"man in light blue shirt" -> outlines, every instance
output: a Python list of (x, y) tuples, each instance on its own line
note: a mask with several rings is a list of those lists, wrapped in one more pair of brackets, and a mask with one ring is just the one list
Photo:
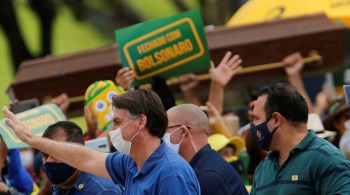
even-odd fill
[(113, 153), (107, 157), (106, 164), (107, 169), (114, 182), (125, 185), (125, 194), (199, 194), (199, 183), (192, 182), (197, 180), (196, 176), (190, 166), (173, 151), (163, 142), (162, 142), (156, 150), (146, 161), (142, 168), (138, 172), (136, 163), (130, 156), (119, 153)]
[(107, 154), (92, 150), (77, 144), (64, 143), (41, 138), (31, 134), (28, 128), (6, 108), (2, 109), (6, 117), (6, 122), (12, 130), (16, 133), (17, 137), (27, 144), (64, 162), (83, 171), (97, 175), (111, 178), (125, 187), (125, 194), (143, 194), (147, 193), (152, 194), (200, 194), (200, 189), (198, 181), (194, 172), (188, 163), (164, 144), (161, 140), (168, 125), (168, 121), (166, 113), (160, 99), (154, 92), (142, 89), (138, 89), (113, 98), (114, 115), (112, 128), (116, 130), (109, 131), (112, 144), (119, 152), (111, 154)]

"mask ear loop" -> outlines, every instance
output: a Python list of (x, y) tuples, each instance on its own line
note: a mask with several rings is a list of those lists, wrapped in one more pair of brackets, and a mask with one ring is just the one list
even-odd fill
[[(132, 119), (129, 121), (121, 127), (120, 126), (120, 131), (122, 131), (122, 129), (128, 125), (130, 123), (136, 119)], [(133, 142), (131, 141), (139, 134), (140, 130), (129, 140), (129, 142)]]
[(186, 126), (186, 128), (190, 137), (190, 141), (196, 153), (198, 152), (198, 150), (194, 143), (193, 138), (190, 132), (187, 128)]
[[(171, 142), (171, 136), (171, 135), (183, 127), (181, 125), (180, 127), (176, 129), (170, 133), (169, 134), (169, 138), (170, 140), (169, 140), (171, 144), (175, 144)], [(180, 144), (183, 140), (183, 138), (181, 138), (180, 142), (177, 144)], [(183, 130), (181, 130), (181, 134), (183, 134)]]
[(135, 120), (136, 119), (132, 119), (130, 120), (125, 124), (121, 127), (119, 128), (122, 129), (126, 126), (131, 122)]
[[(180, 127), (176, 129), (172, 132), (170, 134), (170, 138), (171, 140), (171, 135), (180, 129), (181, 129), (181, 132), (179, 133), (183, 134), (185, 132), (182, 130), (182, 126), (180, 126)], [(181, 134), (181, 139), (179, 143), (176, 143), (180, 145), (181, 143), (184, 139)], [(175, 144), (171, 142), (171, 141), (170, 139), (170, 143)]]

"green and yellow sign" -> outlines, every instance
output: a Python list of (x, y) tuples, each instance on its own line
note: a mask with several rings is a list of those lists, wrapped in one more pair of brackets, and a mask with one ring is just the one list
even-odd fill
[(122, 62), (124, 67), (130, 67), (135, 73), (136, 84), (146, 83), (151, 76), (159, 75), (165, 78), (186, 73), (208, 70), (210, 66), (210, 59), (201, 17), (199, 10), (193, 10), (173, 16), (148, 21), (125, 28), (116, 31), (117, 40), (121, 55)]
[[(37, 136), (41, 136), (48, 126), (59, 121), (65, 121), (66, 118), (61, 109), (54, 104), (48, 104), (17, 114), (16, 115), (24, 124), (31, 132), (33, 134)], [(5, 142), (8, 149), (15, 148), (20, 148), (29, 147), (27, 144), (23, 143), (7, 125), (4, 119), (0, 121), (0, 133), (2, 137)]]

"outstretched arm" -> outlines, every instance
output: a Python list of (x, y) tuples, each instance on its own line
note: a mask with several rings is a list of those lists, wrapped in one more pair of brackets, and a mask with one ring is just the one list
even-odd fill
[(209, 71), (211, 79), (211, 83), (209, 95), (209, 100), (208, 100), (219, 112), (221, 114), (223, 109), (224, 91), (224, 89), (233, 76), (242, 68), (240, 65), (242, 61), (238, 55), (234, 55), (233, 57), (231, 52), (227, 52), (220, 63), (216, 68), (212, 62), (211, 66), (212, 65)]
[(18, 138), (29, 145), (62, 161), (82, 171), (101, 176), (106, 177), (110, 177), (107, 171), (105, 164), (106, 159), (109, 154), (99, 152), (77, 144), (56, 141), (44, 138), (39, 137), (32, 135), (29, 129), (11, 112), (5, 107), (3, 109), (6, 118), (5, 121), (7, 125), (11, 128)]

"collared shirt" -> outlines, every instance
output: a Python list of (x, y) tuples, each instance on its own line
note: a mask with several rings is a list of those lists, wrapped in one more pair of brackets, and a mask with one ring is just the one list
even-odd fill
[(190, 164), (194, 170), (196, 174), (200, 184), (202, 194), (206, 194), (210, 195), (217, 194), (248, 194), (243, 182), (238, 174), (234, 168), (223, 158), (219, 155), (216, 151), (212, 150), (209, 144), (207, 144), (197, 152), (190, 162)]
[(79, 195), (79, 194), (84, 195), (96, 195), (119, 194), (123, 194), (123, 191), (121, 187), (113, 182), (111, 179), (109, 179), (83, 172), (81, 172), (78, 178), (74, 184), (72, 186), (65, 190), (62, 189), (58, 186), (54, 185), (52, 187), (53, 191), (53, 195), (58, 195), (62, 194)]
[(160, 145), (150, 156), (145, 162), (141, 169), (138, 171), (135, 161), (128, 155), (116, 152), (108, 156), (106, 162), (106, 167), (108, 172), (115, 183), (119, 183), (125, 187), (125, 194), (177, 194), (181, 195), (194, 194), (200, 194), (200, 189), (198, 181), (194, 172), (187, 162), (180, 156), (171, 149), (163, 141)]
[(292, 194), (350, 194), (350, 161), (335, 147), (327, 141), (321, 138), (317, 137), (314, 131), (310, 130), (307, 135), (290, 153), (287, 159), (280, 168), (278, 162), (278, 152), (270, 152), (266, 158), (260, 163), (255, 172), (251, 194), (281, 194), (285, 195)]

